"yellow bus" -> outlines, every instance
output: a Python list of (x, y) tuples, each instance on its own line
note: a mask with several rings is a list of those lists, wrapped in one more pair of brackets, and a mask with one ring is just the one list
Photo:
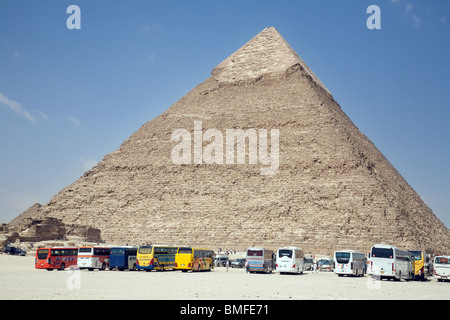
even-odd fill
[(214, 251), (209, 249), (200, 248), (184, 247), (179, 247), (176, 255), (175, 262), (175, 269), (185, 272), (189, 270), (196, 271), (200, 271), (204, 270), (211, 271), (214, 267), (213, 261), (214, 259)]
[(175, 258), (178, 248), (173, 246), (153, 245), (148, 246), (139, 246), (137, 252), (137, 261), (136, 266), (138, 270), (144, 270), (148, 271), (155, 270), (167, 270), (175, 268)]
[(414, 273), (413, 279), (415, 279), (423, 281), (427, 280), (427, 278), (429, 274), (429, 266), (428, 259), (425, 252), (416, 250), (408, 250), (411, 254), (412, 258), (412, 269)]

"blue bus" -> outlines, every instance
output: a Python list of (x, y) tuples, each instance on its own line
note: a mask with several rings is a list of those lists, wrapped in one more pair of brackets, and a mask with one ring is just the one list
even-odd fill
[(110, 255), (109, 268), (112, 269), (116, 268), (121, 271), (126, 269), (131, 270), (136, 270), (137, 268), (136, 255), (137, 257), (137, 247), (112, 247), (110, 250)]

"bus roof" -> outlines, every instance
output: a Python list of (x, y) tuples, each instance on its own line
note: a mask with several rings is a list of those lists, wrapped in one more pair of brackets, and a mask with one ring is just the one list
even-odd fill
[(78, 247), (39, 247), (36, 249), (78, 249)]
[(150, 245), (141, 245), (137, 247), (163, 247), (174, 248), (178, 248), (181, 246), (171, 245), (165, 245), (154, 244)]
[(398, 248), (392, 245), (380, 244), (375, 244), (371, 247), (374, 248), (372, 247), (381, 248), (387, 248), (398, 249)]
[(302, 248), (293, 246), (285, 246), (287, 247), (282, 247), (278, 248), (278, 250), (283, 249), (291, 249), (291, 250), (293, 249), (298, 250), (302, 250), (303, 252)]
[(104, 249), (110, 249), (110, 247), (96, 246), (82, 246), (78, 248), (95, 248), (99, 249), (97, 248)]
[(109, 247), (112, 249), (134, 249), (136, 248), (137, 250), (137, 246), (115, 246), (113, 247)]

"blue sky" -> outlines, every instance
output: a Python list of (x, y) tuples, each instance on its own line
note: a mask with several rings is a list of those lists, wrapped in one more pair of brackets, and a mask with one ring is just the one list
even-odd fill
[[(36, 202), (43, 204), (111, 152), (145, 123), (161, 113), (209, 76), (214, 67), (267, 26), (274, 26), (328, 88), (342, 108), (363, 133), (373, 142), (445, 224), (450, 226), (450, 66), (450, 2), (446, 0), (420, 1), (416, 0), (274, 1), (205, 1), (45, 0), (0, 0), (0, 222), (8, 222)], [(369, 30), (366, 25), (368, 5), (377, 4), (381, 10), (381, 30)], [(81, 12), (81, 30), (69, 30), (66, 25), (68, 5), (79, 5)]]

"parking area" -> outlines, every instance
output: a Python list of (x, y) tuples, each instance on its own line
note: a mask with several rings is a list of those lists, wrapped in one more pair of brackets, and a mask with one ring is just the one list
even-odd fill
[(218, 299), (245, 300), (264, 299), (268, 300), (313, 299), (384, 299), (388, 300), (403, 299), (450, 299), (450, 283), (438, 282), (432, 278), (425, 282), (413, 281), (400, 281), (374, 280), (367, 276), (361, 277), (339, 277), (331, 272), (319, 272), (315, 274), (309, 270), (299, 275), (281, 275), (274, 272), (270, 274), (246, 273), (244, 268), (231, 268), (219, 267), (210, 272), (193, 272), (183, 273), (179, 271), (144, 272), (140, 271), (93, 271), (81, 270), (50, 271), (34, 269), (34, 257), (9, 256), (2, 254), (0, 258), (0, 299), (154, 299), (175, 300)]

